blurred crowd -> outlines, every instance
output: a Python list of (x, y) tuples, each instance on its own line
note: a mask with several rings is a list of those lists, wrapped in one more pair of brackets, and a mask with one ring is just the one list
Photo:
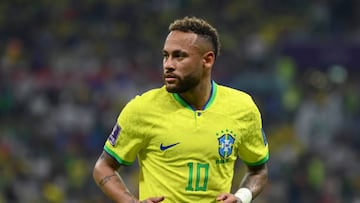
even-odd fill
[[(154, 87), (162, 86), (162, 48), (168, 25), (176, 18), (191, 15), (205, 18), (218, 29), (222, 45), (220, 56), (214, 67), (214, 79), (219, 83), (243, 90), (251, 94), (262, 112), (263, 124), (270, 144), (269, 185), (255, 203), (275, 202), (304, 203), (360, 203), (360, 69), (360, 2), (353, 0), (271, 0), (242, 1), (168, 0), (92, 0), (86, 1), (56, 0), (52, 1), (38, 0), (31, 1), (13, 0), (0, 2), (0, 97), (0, 203), (15, 203), (19, 202), (36, 203), (42, 202), (59, 203), (98, 203), (108, 202), (94, 182), (91, 175), (93, 166), (123, 106), (134, 96)], [(121, 168), (132, 191), (136, 194), (138, 166)], [(235, 187), (245, 167), (239, 162), (240, 170), (235, 173)]]

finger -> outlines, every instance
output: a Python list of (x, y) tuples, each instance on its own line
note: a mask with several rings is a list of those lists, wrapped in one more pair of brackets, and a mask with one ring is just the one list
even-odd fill
[(163, 196), (159, 197), (154, 197), (148, 198), (154, 203), (161, 202), (166, 198)]
[(226, 194), (221, 194), (217, 196), (216, 200), (218, 201), (225, 200), (227, 198)]

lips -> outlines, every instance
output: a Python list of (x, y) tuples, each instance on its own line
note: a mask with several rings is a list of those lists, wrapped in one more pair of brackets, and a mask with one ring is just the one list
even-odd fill
[(165, 73), (164, 76), (164, 78), (166, 82), (170, 82), (170, 83), (175, 81), (177, 78), (177, 76), (173, 74)]
[(164, 73), (164, 78), (175, 78), (178, 77), (174, 74), (170, 73)]

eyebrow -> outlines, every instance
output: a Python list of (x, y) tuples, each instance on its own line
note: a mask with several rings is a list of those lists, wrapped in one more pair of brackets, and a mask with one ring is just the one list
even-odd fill
[(180, 49), (175, 49), (177, 50), (174, 50), (170, 52), (166, 51), (168, 50), (163, 50), (163, 54), (164, 53), (175, 55), (185, 55), (183, 54), (188, 55), (188, 52), (184, 51)]

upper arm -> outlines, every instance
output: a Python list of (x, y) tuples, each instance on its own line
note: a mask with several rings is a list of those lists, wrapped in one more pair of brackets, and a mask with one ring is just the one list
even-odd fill
[(148, 125), (149, 121), (145, 120), (142, 111), (142, 103), (144, 102), (139, 101), (140, 97), (137, 97), (131, 101), (124, 107), (117, 120), (112, 131), (104, 145), (104, 150), (108, 155), (116, 160), (120, 164), (127, 165), (131, 165), (135, 161), (139, 151), (143, 148), (146, 141), (146, 135), (148, 131)]
[(114, 158), (107, 153), (108, 152), (103, 151), (97, 161), (95, 167), (99, 167), (100, 168), (105, 167), (109, 167), (115, 170), (119, 169), (120, 165)]

